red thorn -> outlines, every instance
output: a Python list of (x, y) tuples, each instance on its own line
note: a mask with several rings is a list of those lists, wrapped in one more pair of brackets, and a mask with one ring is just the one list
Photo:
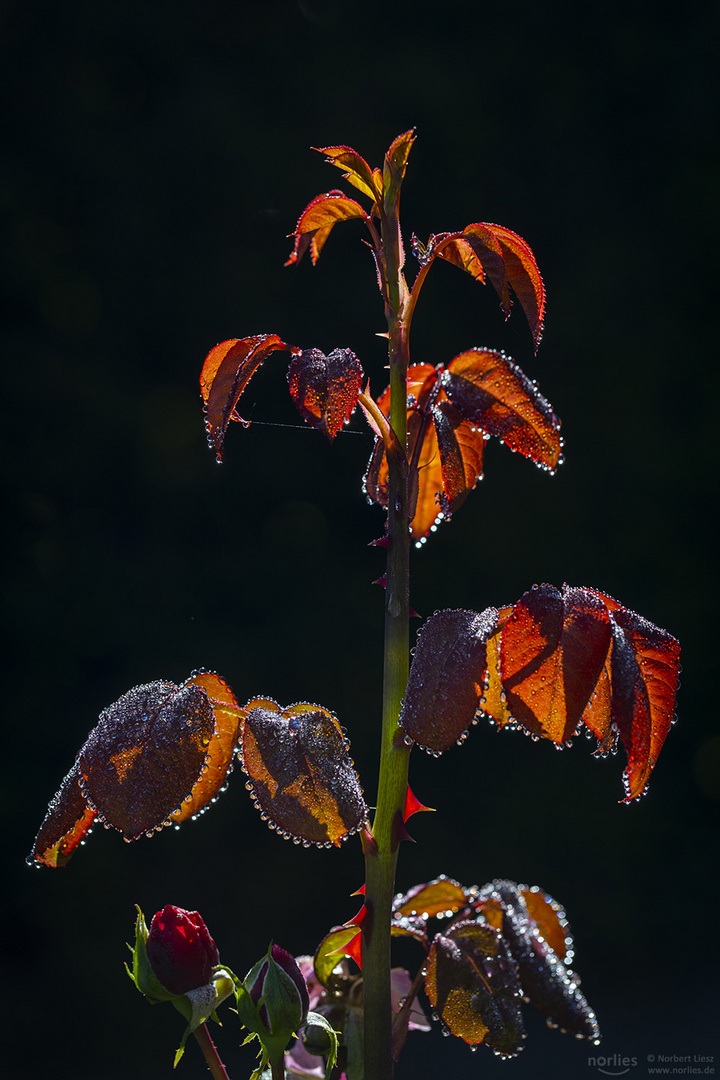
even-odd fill
[(414, 608), (410, 607), (409, 610), (409, 617), (421, 618), (421, 616), (416, 612)]
[(435, 812), (434, 808), (430, 808), (419, 802), (409, 786), (407, 790), (403, 819), (405, 822), (415, 813), (423, 811)]
[(361, 887), (354, 892), (350, 894), (352, 896), (365, 895), (366, 886), (365, 882)]
[(390, 538), (387, 534), (383, 536), (370, 542), (369, 546), (384, 548), (388, 548), (390, 545)]
[(364, 903), (355, 917), (343, 924), (345, 926), (353, 926), (362, 927), (367, 915), (367, 909)]
[(376, 584), (380, 585), (384, 588), (386, 588), (386, 573), (377, 579), (372, 582), (372, 584)]
[(408, 841), (415, 842), (413, 837), (409, 833), (406, 827), (400, 812), (398, 812), (393, 822), (392, 837), (392, 849), (394, 852), (402, 841)]
[(365, 826), (360, 833), (361, 844), (365, 855), (371, 854), (376, 856), (378, 853), (378, 846), (368, 826)]
[(345, 955), (350, 956), (357, 964), (361, 971), (362, 969), (362, 931), (359, 930), (357, 934), (351, 939), (345, 947)]

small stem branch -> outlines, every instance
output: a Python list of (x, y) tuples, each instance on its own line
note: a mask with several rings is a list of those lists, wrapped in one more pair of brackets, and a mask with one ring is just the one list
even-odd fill
[(220, 1058), (216, 1047), (208, 1029), (206, 1023), (197, 1028), (194, 1032), (195, 1037), (200, 1046), (214, 1080), (229, 1080), (228, 1074)]

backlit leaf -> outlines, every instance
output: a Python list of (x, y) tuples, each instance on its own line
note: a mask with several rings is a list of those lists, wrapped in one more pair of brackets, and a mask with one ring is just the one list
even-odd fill
[(488, 434), (500, 438), (508, 447), (553, 472), (560, 462), (562, 447), (559, 422), (547, 401), (517, 365), (503, 353), (482, 349), (471, 349), (456, 356), (441, 375), (441, 383), (448, 397), (463, 418), (470, 421)]
[(367, 818), (367, 810), (345, 737), (335, 717), (321, 706), (301, 703), (284, 708), (266, 699), (259, 705), (256, 700), (247, 704), (242, 736), (242, 764), (249, 778), (248, 788), (263, 817), (282, 835), (322, 846), (337, 846), (350, 834), (361, 828)]
[(364, 194), (370, 197), (375, 202), (379, 200), (381, 191), (376, 185), (372, 170), (366, 161), (357, 152), (346, 146), (334, 146), (321, 148), (313, 148), (324, 154), (327, 162), (343, 170), (345, 179)]
[(500, 900), (503, 908), (503, 922), (502, 933), (517, 964), (523, 994), (543, 1013), (550, 1023), (575, 1036), (598, 1040), (599, 1032), (596, 1017), (579, 987), (579, 980), (555, 952), (530, 914), (526, 901), (514, 882), (496, 881), (482, 890), (481, 895)]
[(327, 934), (320, 943), (314, 958), (314, 971), (319, 982), (325, 987), (329, 985), (331, 974), (346, 955), (355, 959), (355, 949), (354, 944), (350, 951), (346, 951), (350, 945), (358, 935), (358, 926), (346, 926), (336, 927)]
[(508, 229), (491, 223), (473, 223), (459, 233), (444, 234), (435, 238), (432, 253), (464, 269), (479, 281), (483, 281), (486, 273), (499, 295), (505, 316), (509, 316), (512, 304), (511, 289), (518, 298), (528, 321), (537, 349), (542, 331), (545, 307), (545, 289), (532, 250), (520, 236)]
[(320, 195), (311, 201), (301, 214), (294, 232), (295, 241), (294, 248), (285, 265), (297, 264), (309, 248), (313, 266), (317, 261), (321, 251), (333, 227), (340, 221), (360, 218), (369, 222), (369, 216), (360, 204), (336, 189), (325, 194)]
[(477, 712), (486, 674), (486, 641), (495, 628), (497, 613), (494, 608), (488, 608), (481, 614), (465, 610), (445, 610), (436, 613), (427, 620), (418, 636), (399, 722), (407, 734), (423, 748), (435, 753), (442, 752), (464, 737)]
[(60, 789), (49, 804), (47, 813), (38, 832), (28, 861), (54, 868), (64, 866), (91, 830), (96, 817), (95, 810), (89, 806), (79, 784), (80, 777), (77, 761), (63, 781)]
[(602, 670), (610, 643), (611, 633), (607, 609), (591, 591), (564, 586), (562, 592), (551, 585), (539, 585), (529, 590), (515, 606), (502, 631), (501, 678), (509, 709), (514, 719), (530, 732), (564, 744), (574, 734)]
[(383, 185), (385, 210), (390, 211), (397, 199), (404, 177), (409, 154), (415, 137), (413, 128), (394, 139), (385, 156), (383, 168)]
[(572, 940), (564, 909), (544, 891), (536, 886), (529, 887), (520, 885), (518, 889), (525, 902), (530, 917), (536, 925), (538, 932), (559, 958), (567, 963), (572, 959)]
[(130, 840), (162, 827), (192, 791), (205, 764), (214, 724), (213, 711), (207, 695), (201, 687), (157, 681), (134, 688), (101, 713), (99, 720), (78, 756), (81, 788), (90, 805), (96, 809), (99, 819), (114, 827)]
[(443, 496), (440, 500), (445, 516), (449, 516), (458, 509), (483, 475), (483, 453), (485, 438), (472, 422), (463, 418), (450, 401), (441, 401), (432, 413), (440, 460)]
[(293, 354), (288, 370), (288, 382), (291, 395), (302, 417), (312, 426), (319, 429), (332, 440), (351, 416), (356, 406), (363, 379), (363, 369), (355, 354), (349, 349), (335, 349), (327, 356), (318, 349), (309, 349)]
[(241, 339), (230, 339), (214, 347), (206, 357), (200, 377), (200, 386), (205, 408), (207, 436), (210, 447), (215, 451), (217, 460), (221, 461), (225, 434), (229, 423), (232, 419), (248, 427), (249, 421), (244, 421), (235, 411), (237, 403), (253, 374), (269, 355), (276, 350), (294, 351), (292, 346), (287, 345), (276, 335), (261, 334)]
[(452, 879), (443, 875), (431, 882), (415, 886), (406, 893), (395, 897), (393, 903), (393, 916), (419, 916), (423, 919), (456, 913), (468, 903), (467, 893), (460, 884)]
[(214, 722), (212, 736), (207, 748), (207, 756), (205, 766), (188, 797), (170, 818), (173, 823), (180, 823), (203, 811), (217, 796), (222, 789), (232, 769), (242, 714), (232, 690), (220, 676), (211, 672), (200, 672), (192, 675), (185, 685), (200, 687), (206, 694), (211, 704)]
[(486, 1044), (502, 1055), (513, 1055), (522, 1047), (523, 1027), (520, 1005), (520, 988), (517, 966), (500, 934), (491, 926), (483, 922), (467, 921), (456, 924), (447, 933), (435, 936), (426, 965), (425, 988), (430, 1002), (450, 1031), (470, 1045)]

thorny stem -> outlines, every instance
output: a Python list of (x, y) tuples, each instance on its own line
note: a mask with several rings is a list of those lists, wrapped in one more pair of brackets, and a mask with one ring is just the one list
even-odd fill
[(227, 1072), (219, 1056), (218, 1052), (210, 1034), (206, 1024), (203, 1024), (193, 1032), (195, 1037), (200, 1046), (214, 1080), (230, 1080)]
[(397, 720), (407, 683), (409, 664), (409, 565), (408, 466), (404, 449), (406, 445), (406, 396), (408, 353), (405, 314), (407, 288), (402, 273), (399, 223), (396, 209), (382, 216), (383, 263), (386, 280), (386, 314), (388, 329), (391, 400), (390, 422), (399, 444), (388, 452), (388, 547), (385, 600), (385, 640), (382, 734), (377, 805), (371, 840), (365, 844), (366, 864), (366, 903), (368, 915), (363, 927), (364, 1043), (364, 1080), (392, 1080), (393, 1068), (390, 981), (390, 927), (399, 834), (406, 799), (409, 752)]

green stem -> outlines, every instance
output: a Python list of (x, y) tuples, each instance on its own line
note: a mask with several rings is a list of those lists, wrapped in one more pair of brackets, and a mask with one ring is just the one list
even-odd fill
[(385, 600), (385, 640), (382, 733), (377, 806), (371, 840), (365, 842), (366, 866), (366, 902), (368, 917), (363, 928), (364, 1045), (364, 1073), (366, 1080), (392, 1080), (393, 1068), (390, 981), (390, 925), (398, 847), (407, 790), (409, 747), (405, 744), (398, 718), (409, 670), (409, 571), (408, 466), (404, 449), (406, 445), (406, 398), (408, 354), (404, 318), (407, 291), (400, 264), (400, 237), (397, 213), (383, 218), (383, 247), (386, 284), (391, 396), (390, 422), (399, 442), (396, 449), (388, 451), (388, 549)]
[(219, 1055), (206, 1024), (203, 1024), (193, 1032), (200, 1046), (214, 1080), (229, 1080), (228, 1075)]

